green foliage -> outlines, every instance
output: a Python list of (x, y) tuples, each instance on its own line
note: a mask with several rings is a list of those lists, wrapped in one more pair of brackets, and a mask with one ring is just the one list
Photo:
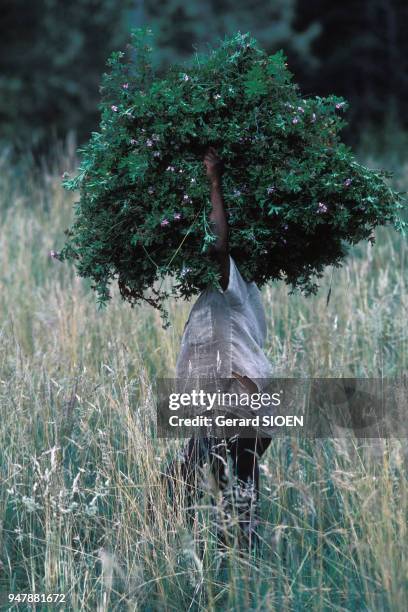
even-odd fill
[(73, 0), (65, 3), (54, 0), (38, 0), (30, 3), (23, 0), (4, 0), (2, 7), (2, 35), (0, 41), (0, 139), (14, 143), (25, 149), (32, 145), (43, 149), (54, 136), (65, 136), (68, 131), (76, 131), (80, 139), (89, 137), (90, 127), (96, 125), (100, 74), (104, 68), (106, 57), (113, 49), (124, 45), (128, 36), (127, 14), (131, 0)]
[(209, 285), (217, 286), (219, 278), (217, 267), (207, 253), (209, 244), (215, 239), (207, 222), (211, 206), (202, 160), (207, 145), (215, 146), (225, 162), (224, 197), (229, 219), (231, 252), (244, 276), (260, 285), (272, 279), (281, 279), (309, 293), (317, 290), (316, 280), (328, 265), (340, 266), (349, 246), (372, 236), (375, 226), (391, 223), (401, 226), (402, 197), (387, 185), (385, 173), (361, 166), (339, 138), (346, 102), (335, 96), (303, 99), (286, 66), (283, 52), (268, 56), (248, 34), (231, 36), (207, 55), (196, 56), (190, 64), (171, 67), (162, 79), (153, 74), (149, 33), (135, 32), (133, 39), (135, 49), (128, 59), (123, 53), (113, 53), (103, 82), (100, 129), (82, 150), (82, 163), (78, 176), (65, 182), (68, 189), (81, 190), (73, 227), (69, 230), (67, 243), (59, 257), (74, 261), (80, 275), (90, 278), (102, 305), (110, 298), (109, 284), (117, 278), (122, 296), (132, 304), (144, 299), (160, 309), (167, 294), (161, 287), (165, 275), (173, 276), (172, 296), (190, 297)]

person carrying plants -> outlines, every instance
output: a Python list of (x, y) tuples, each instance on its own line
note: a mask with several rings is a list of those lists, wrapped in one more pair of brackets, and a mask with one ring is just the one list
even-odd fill
[[(192, 309), (185, 327), (176, 366), (176, 379), (235, 379), (243, 392), (255, 393), (259, 390), (253, 379), (267, 379), (271, 374), (271, 367), (262, 349), (266, 336), (266, 322), (259, 290), (254, 282), (245, 282), (229, 252), (227, 215), (222, 194), (222, 163), (214, 147), (209, 147), (203, 159), (209, 181), (212, 208), (210, 220), (216, 240), (208, 253), (219, 265), (221, 291), (210, 287), (202, 292)], [(234, 511), (237, 515), (240, 531), (239, 541), (243, 545), (252, 548), (257, 540), (256, 529), (258, 520), (259, 484), (259, 458), (267, 449), (271, 441), (271, 437), (241, 437), (237, 434), (226, 439), (214, 438), (191, 438), (178, 459), (171, 463), (166, 476), (168, 480), (183, 482), (185, 489), (185, 499), (189, 508), (202, 493), (198, 489), (198, 469), (207, 463), (221, 498), (221, 513), (217, 519), (218, 538), (226, 544), (230, 537), (228, 530)], [(233, 478), (229, 478), (228, 462), (232, 464)]]
[[(265, 335), (264, 315), (257, 286), (279, 280), (309, 296), (318, 291), (318, 281), (330, 265), (337, 268), (346, 263), (348, 250), (361, 241), (373, 241), (373, 229), (391, 224), (399, 231), (406, 232), (407, 223), (401, 216), (407, 205), (402, 194), (389, 187), (389, 173), (361, 165), (340, 137), (348, 102), (336, 95), (304, 97), (294, 80), (282, 51), (269, 56), (249, 34), (235, 33), (210, 52), (158, 76), (144, 29), (134, 33), (130, 53), (114, 52), (109, 61), (109, 69), (102, 81), (100, 128), (81, 149), (81, 165), (76, 176), (64, 179), (64, 187), (79, 194), (73, 225), (66, 231), (66, 244), (56, 258), (73, 262), (79, 275), (90, 280), (100, 307), (110, 303), (112, 283), (117, 282), (121, 297), (133, 307), (144, 302), (160, 311), (165, 327), (170, 324), (165, 304), (167, 298), (184, 299), (199, 295), (185, 328), (177, 364), (177, 379), (229, 380), (242, 389), (256, 389), (258, 380), (270, 378), (269, 364), (262, 351)], [(258, 459), (270, 441), (242, 437), (218, 442), (213, 438), (191, 440), (184, 452), (180, 469), (189, 494), (195, 495), (192, 480), (198, 465), (210, 464), (225, 501), (229, 490), (225, 456), (229, 454), (237, 482), (236, 490), (253, 488), (254, 499), (243, 496), (242, 533), (254, 531), (258, 485)], [(207, 183), (201, 169), (202, 143), (212, 142), (222, 153), (227, 171), (221, 192), (221, 163), (214, 149), (207, 150), (204, 161), (211, 188), (213, 232), (208, 231)], [(230, 214), (227, 222), (224, 200)]]

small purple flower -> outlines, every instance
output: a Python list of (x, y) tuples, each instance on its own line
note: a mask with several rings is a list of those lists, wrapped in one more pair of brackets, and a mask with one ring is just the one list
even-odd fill
[(294, 117), (292, 121), (292, 124), (297, 124), (299, 122), (299, 118), (298, 117)]
[(197, 183), (196, 182), (196, 179), (193, 177), (190, 182), (193, 184)]
[(352, 179), (351, 178), (347, 178), (344, 182), (344, 186), (349, 187), (351, 185), (352, 181)]
[(288, 230), (288, 226), (286, 223), (283, 227), (283, 228), (286, 232)]
[(49, 257), (53, 259), (57, 259), (59, 258), (59, 254), (58, 251), (52, 250), (50, 251), (49, 252)]
[(157, 158), (161, 156), (161, 155), (160, 151), (156, 151), (152, 154), (154, 155), (152, 156)]
[(299, 112), (304, 113), (305, 111), (303, 107), (299, 106), (298, 105), (297, 109)]
[(149, 147), (152, 147), (153, 145), (153, 141), (151, 139), (147, 139), (146, 141), (146, 145)]
[(114, 112), (118, 112), (118, 107), (116, 105), (112, 105), (111, 108), (112, 111)]
[(267, 194), (270, 195), (274, 193), (276, 189), (275, 188), (274, 186), (271, 186), (267, 187)]
[(127, 83), (123, 83), (122, 86), (122, 88), (126, 90), (129, 88), (129, 83), (125, 82)]
[(167, 227), (165, 226), (169, 225), (169, 220), (165, 218), (165, 219), (162, 220), (160, 224), (163, 227)]
[(286, 245), (287, 244), (287, 240), (283, 238), (281, 238), (282, 243)]
[(221, 95), (220, 94), (216, 94), (213, 96), (214, 100), (216, 100), (221, 99)]
[(234, 197), (240, 197), (242, 194), (240, 190), (238, 189), (234, 189), (233, 194)]
[(168, 166), (166, 170), (168, 171), (175, 172), (175, 170), (174, 166), (170, 165), (171, 166)]
[(180, 274), (182, 275), (180, 276), (184, 276), (190, 272), (191, 272), (191, 268), (187, 267), (183, 267)]
[(328, 210), (328, 208), (326, 204), (322, 202), (319, 202), (317, 212), (320, 213), (326, 213)]
[(151, 185), (148, 189), (148, 191), (149, 195), (150, 195), (154, 194), (155, 190)]
[(182, 78), (184, 81), (189, 81), (190, 79), (190, 77), (186, 74), (184, 74)]
[(338, 110), (342, 109), (344, 107), (345, 103), (343, 102), (341, 103), (336, 103), (335, 108)]
[(138, 141), (136, 139), (132, 138), (130, 141), (131, 146), (132, 145), (134, 145), (138, 144)]
[(316, 122), (317, 116), (316, 118), (316, 113), (312, 113), (312, 119), (311, 119), (313, 123)]
[(181, 213), (177, 212), (175, 213), (174, 214), (174, 220), (178, 221), (179, 220), (181, 219)]

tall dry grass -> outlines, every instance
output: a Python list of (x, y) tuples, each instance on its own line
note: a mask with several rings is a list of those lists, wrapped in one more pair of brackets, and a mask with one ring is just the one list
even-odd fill
[[(159, 485), (159, 472), (176, 445), (155, 439), (152, 383), (157, 376), (172, 375), (182, 329), (190, 305), (169, 303), (173, 326), (165, 331), (156, 312), (144, 306), (133, 310), (121, 302), (116, 291), (107, 310), (98, 311), (88, 283), (74, 276), (73, 270), (49, 257), (49, 250), (61, 248), (64, 230), (71, 221), (73, 199), (60, 186), (60, 173), (75, 167), (73, 149), (56, 154), (53, 167), (44, 167), (40, 173), (13, 168), (5, 152), (1, 159), (0, 310), (0, 592), (66, 593), (71, 610), (405, 610), (408, 596), (407, 476), (404, 441), (385, 441), (370, 453), (356, 441), (346, 445), (338, 440), (319, 441), (281, 438), (274, 440), (262, 464), (262, 546), (258, 557), (240, 555), (233, 548), (223, 557), (217, 552), (207, 497), (197, 511), (193, 529), (189, 528), (182, 513), (174, 513)], [(273, 284), (263, 291), (269, 330), (267, 352), (278, 376), (391, 376), (407, 369), (407, 342), (406, 241), (391, 230), (380, 230), (375, 248), (363, 244), (354, 250), (343, 270), (328, 270), (317, 297), (290, 296), (283, 284)]]

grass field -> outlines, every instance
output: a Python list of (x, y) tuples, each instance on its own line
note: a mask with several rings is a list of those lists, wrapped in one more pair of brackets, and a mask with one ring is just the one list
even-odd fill
[[(60, 188), (60, 172), (75, 166), (73, 151), (56, 153), (54, 167), (37, 172), (12, 170), (6, 154), (1, 158), (0, 239), (0, 590), (5, 603), (7, 593), (67, 593), (63, 610), (289, 610), (404, 611), (408, 600), (407, 460), (405, 440), (387, 440), (368, 448), (359, 441), (275, 439), (262, 462), (262, 544), (259, 557), (241, 556), (232, 548), (223, 559), (217, 552), (209, 516), (209, 499), (197, 510), (194, 528), (189, 530), (182, 514), (174, 515), (158, 484), (159, 473), (176, 444), (155, 440), (152, 383), (156, 376), (172, 375), (182, 330), (190, 305), (169, 303), (173, 326), (164, 331), (158, 314), (148, 307), (132, 309), (120, 301), (116, 290), (108, 310), (98, 311), (88, 283), (78, 278), (68, 266), (50, 258), (48, 252), (62, 247), (63, 232), (72, 218), (72, 197)], [(377, 233), (376, 246), (358, 245), (342, 270), (328, 270), (317, 297), (290, 296), (284, 284), (271, 285), (262, 291), (268, 320), (268, 355), (279, 376), (392, 376), (408, 369), (406, 241), (388, 228)], [(153, 521), (146, 516), (149, 498), (155, 507)]]

